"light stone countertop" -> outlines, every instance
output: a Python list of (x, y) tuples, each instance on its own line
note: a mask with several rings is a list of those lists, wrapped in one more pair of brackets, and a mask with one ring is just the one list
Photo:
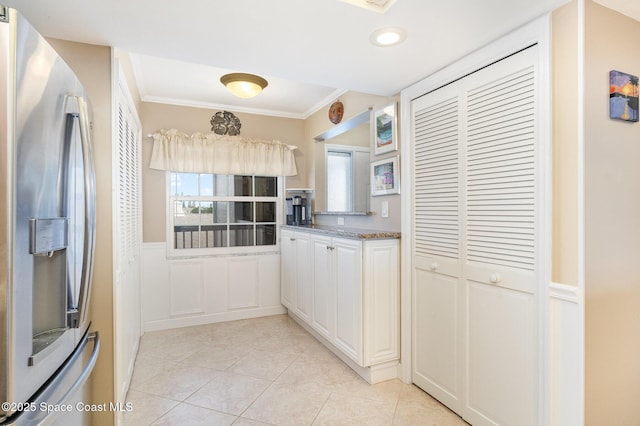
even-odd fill
[(293, 226), (295, 225), (281, 225), (281, 229), (285, 229), (303, 232), (308, 232), (339, 237), (361, 239), (398, 239), (401, 237), (401, 233), (396, 231), (387, 231), (352, 228), (347, 228), (339, 226), (313, 225)]

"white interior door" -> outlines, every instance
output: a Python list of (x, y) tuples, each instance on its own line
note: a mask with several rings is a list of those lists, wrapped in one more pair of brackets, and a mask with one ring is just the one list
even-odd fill
[(416, 384), (458, 413), (462, 411), (462, 326), (462, 303), (460, 241), (461, 234), (460, 143), (461, 123), (459, 101), (459, 84), (451, 84), (414, 102), (414, 165), (414, 239), (413, 262), (414, 267), (413, 346), (413, 379)]
[(413, 101), (414, 159), (414, 299), (414, 381), (473, 424), (536, 424), (538, 420), (539, 358), (538, 339), (538, 254), (540, 201), (536, 110), (536, 68), (538, 49), (534, 46)]
[(531, 48), (470, 76), (466, 96), (466, 256), (465, 275), (467, 280), (466, 295), (468, 306), (466, 325), (466, 384), (467, 400), (464, 417), (477, 424), (509, 424), (530, 425), (537, 424), (538, 357), (537, 352), (537, 224), (538, 213), (535, 102), (536, 85), (534, 65), (538, 50)]
[(141, 308), (141, 289), (140, 285), (142, 232), (141, 195), (141, 126), (127, 87), (122, 69), (118, 66), (118, 83), (115, 97), (116, 105), (116, 122), (113, 161), (115, 169), (114, 194), (113, 231), (114, 244), (117, 249), (114, 253), (114, 323), (115, 348), (116, 402), (124, 402), (130, 381), (142, 331)]

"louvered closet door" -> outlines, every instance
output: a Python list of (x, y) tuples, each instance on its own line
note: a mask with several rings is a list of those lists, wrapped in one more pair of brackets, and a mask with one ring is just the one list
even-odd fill
[(467, 310), (466, 323), (466, 362), (465, 385), (467, 397), (464, 415), (472, 424), (515, 424), (524, 426), (537, 424), (538, 359), (537, 350), (537, 235), (538, 209), (536, 133), (536, 84), (534, 63), (538, 56), (535, 46), (468, 77), (466, 99), (467, 126), (466, 131), (466, 259), (465, 266)]
[(414, 382), (475, 425), (492, 424), (532, 425), (538, 423), (538, 337), (537, 302), (538, 162), (536, 144), (536, 74), (537, 47), (532, 47), (413, 101), (414, 161)]
[[(141, 164), (140, 160), (141, 140), (140, 126), (131, 103), (127, 102), (126, 89), (120, 83), (114, 95), (116, 103), (116, 140), (114, 144), (113, 162), (114, 170), (114, 201), (116, 208), (113, 213), (114, 247), (114, 261), (115, 265), (114, 276), (114, 316), (116, 341), (114, 345), (117, 349), (115, 355), (116, 401), (124, 401), (126, 396), (126, 385), (129, 381), (129, 374), (136, 356), (141, 330), (140, 261), (141, 239), (142, 241), (140, 200), (141, 190)], [(118, 81), (122, 82), (122, 71), (120, 70)]]
[(453, 84), (416, 100), (413, 105), (414, 121), (414, 244), (413, 254), (414, 276), (413, 381), (457, 413), (461, 410), (462, 384), (461, 365), (462, 359), (461, 344), (462, 304), (460, 240), (461, 234), (460, 212), (461, 206), (460, 148), (459, 141), (462, 130), (460, 111), (459, 84)]

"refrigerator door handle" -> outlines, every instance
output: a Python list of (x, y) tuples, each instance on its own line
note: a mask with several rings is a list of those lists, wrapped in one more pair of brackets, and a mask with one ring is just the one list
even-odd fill
[(78, 304), (77, 320), (70, 326), (79, 327), (87, 321), (87, 311), (92, 278), (95, 248), (95, 225), (96, 221), (95, 198), (95, 177), (92, 147), (90, 136), (90, 126), (86, 101), (81, 96), (76, 97), (78, 105), (80, 130), (80, 135), (84, 167), (85, 205), (85, 222), (84, 251), (82, 271), (81, 285)]
[(97, 361), (100, 348), (100, 342), (99, 333), (97, 331), (87, 334), (85, 342), (87, 343), (93, 339), (93, 348), (89, 359), (82, 372), (71, 386), (60, 399), (58, 402), (59, 405), (67, 401), (74, 392), (85, 383), (92, 371)]
[[(100, 341), (98, 331), (85, 335), (76, 349), (56, 375), (28, 402), (33, 404), (34, 410), (19, 412), (1, 425), (14, 426), (19, 426), (49, 424), (63, 424), (59, 421), (54, 423), (56, 417), (61, 412), (52, 411), (47, 407), (67, 406), (75, 399), (77, 391), (84, 385), (96, 364), (100, 349)], [(93, 347), (88, 359), (84, 357), (85, 349), (90, 340), (93, 340)], [(81, 371), (76, 370), (81, 366)]]

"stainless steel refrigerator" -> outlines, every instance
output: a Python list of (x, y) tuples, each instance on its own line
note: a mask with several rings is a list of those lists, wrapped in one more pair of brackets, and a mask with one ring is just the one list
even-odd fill
[(95, 182), (86, 94), (79, 80), (49, 44), (15, 10), (0, 6), (0, 106), (0, 404), (0, 424), (58, 424), (71, 425), (82, 424), (93, 408), (85, 405), (86, 381), (97, 359), (99, 348), (98, 334), (90, 330), (89, 301), (95, 240)]

